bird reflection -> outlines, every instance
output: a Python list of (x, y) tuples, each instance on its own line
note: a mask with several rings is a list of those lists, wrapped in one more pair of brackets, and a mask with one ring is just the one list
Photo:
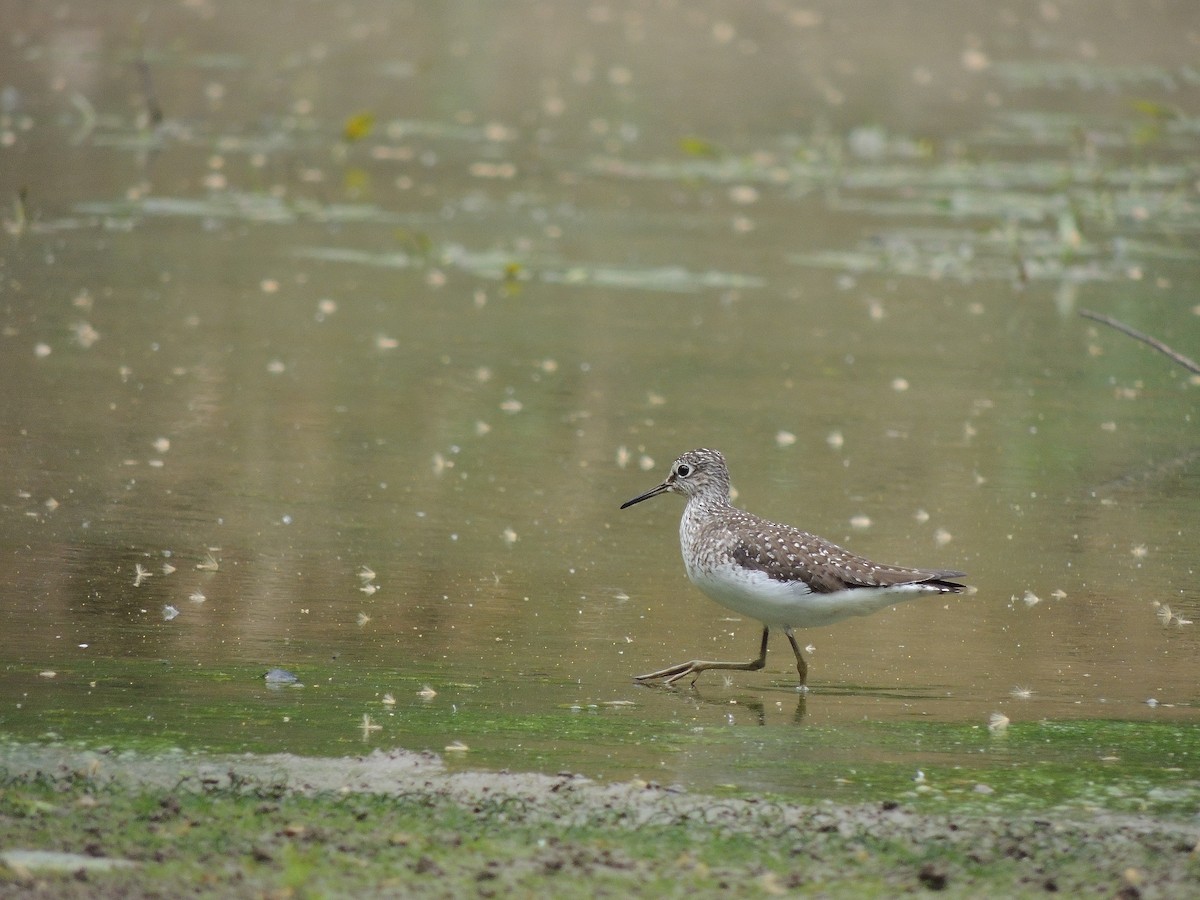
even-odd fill
[[(745, 724), (749, 721), (745, 716), (737, 715), (739, 711), (750, 714), (753, 718), (753, 723), (763, 727), (768, 725), (767, 711), (768, 707), (761, 697), (753, 696), (740, 696), (732, 697), (728, 694), (707, 693), (704, 689), (691, 685), (687, 690), (676, 689), (669, 692), (689, 698), (699, 707), (718, 709), (725, 713), (729, 722), (733, 724), (736, 720)], [(795, 699), (795, 707), (790, 720), (793, 725), (801, 724), (807, 713), (807, 693), (788, 690), (787, 694)], [(785, 701), (781, 700), (775, 703), (776, 717), (773, 723), (778, 724), (778, 713), (784, 712)]]

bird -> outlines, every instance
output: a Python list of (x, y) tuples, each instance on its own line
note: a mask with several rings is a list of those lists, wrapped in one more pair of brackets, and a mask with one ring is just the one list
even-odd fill
[(877, 564), (813, 534), (788, 525), (773, 522), (731, 505), (730, 478), (725, 458), (718, 450), (698, 447), (676, 458), (664, 482), (622, 504), (622, 510), (662, 494), (677, 493), (687, 498), (680, 522), (681, 550), (687, 576), (703, 593), (724, 607), (759, 621), (763, 629), (758, 657), (745, 663), (695, 659), (635, 677), (636, 682), (672, 684), (690, 675), (693, 687), (699, 673), (710, 670), (758, 671), (765, 667), (769, 635), (772, 628), (784, 631), (795, 655), (800, 690), (807, 691), (808, 667), (795, 636), (795, 629), (829, 625), (849, 617), (867, 615), (898, 603), (925, 596), (964, 593), (969, 587), (957, 580), (967, 573), (950, 570), (914, 568)]

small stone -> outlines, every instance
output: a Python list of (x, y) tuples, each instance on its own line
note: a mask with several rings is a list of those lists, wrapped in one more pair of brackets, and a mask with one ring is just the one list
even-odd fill
[(921, 884), (927, 889), (937, 891), (944, 890), (947, 886), (948, 882), (948, 878), (947, 874), (932, 863), (926, 863), (920, 870), (918, 874), (918, 878)]

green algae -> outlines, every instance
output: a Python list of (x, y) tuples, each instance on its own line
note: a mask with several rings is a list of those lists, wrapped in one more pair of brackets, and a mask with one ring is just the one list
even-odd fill
[[(313, 756), (360, 754), (380, 747), (440, 753), (454, 746), (450, 764), (457, 768), (548, 772), (569, 771), (600, 779), (642, 777), (745, 796), (762, 794), (853, 802), (903, 801), (923, 809), (1011, 810), (1094, 809), (1185, 816), (1200, 804), (1200, 732), (1163, 711), (1162, 720), (1052, 719), (986, 724), (902, 718), (820, 725), (806, 721), (805, 705), (830, 698), (800, 698), (792, 725), (723, 724), (661, 715), (652, 704), (660, 692), (631, 691), (631, 700), (592, 702), (567, 701), (542, 707), (497, 702), (494, 686), (439, 680), (433, 672), (403, 675), (341, 667), (299, 666), (300, 685), (272, 686), (263, 682), (265, 668), (187, 667), (164, 678), (163, 662), (125, 662), (117, 674), (57, 672), (54, 679), (30, 679), (19, 709), (0, 714), (0, 726), (10, 740), (152, 752), (269, 753), (284, 751)], [(87, 703), (55, 701), (67, 682), (88, 678)], [(570, 687), (544, 678), (539, 694), (569, 693)], [(736, 707), (753, 714), (752, 697)]]

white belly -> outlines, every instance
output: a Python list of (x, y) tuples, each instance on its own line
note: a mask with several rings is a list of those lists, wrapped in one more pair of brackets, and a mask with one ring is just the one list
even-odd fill
[(865, 616), (892, 605), (939, 591), (928, 585), (914, 584), (881, 588), (857, 588), (828, 593), (814, 593), (802, 582), (784, 582), (773, 580), (763, 572), (726, 564), (709, 571), (688, 569), (689, 579), (709, 597), (727, 608), (760, 621), (766, 626), (804, 628), (828, 625), (852, 616)]

